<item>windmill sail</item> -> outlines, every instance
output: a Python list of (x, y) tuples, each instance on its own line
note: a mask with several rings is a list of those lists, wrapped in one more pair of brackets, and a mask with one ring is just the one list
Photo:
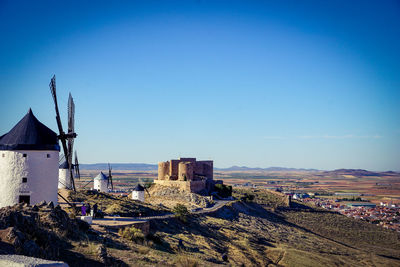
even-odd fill
[(78, 159), (76, 150), (75, 153), (75, 163), (74, 167), (75, 171), (75, 177), (79, 179), (80, 181), (80, 172)]
[(110, 184), (111, 186), (111, 190), (113, 190), (113, 189), (112, 173), (111, 172), (112, 168), (108, 162), (109, 171), (108, 182), (107, 186), (108, 188)]
[[(71, 180), (72, 190), (76, 191), (73, 177), (72, 166), (72, 160), (73, 142), (77, 135), (74, 131), (74, 120), (75, 106), (71, 94), (69, 95), (68, 108), (68, 131), (67, 135), (63, 130), (58, 105), (56, 90), (56, 79), (55, 74), (51, 80), (49, 85), (50, 89), (54, 102), (56, 114), (56, 118), (57, 124), (59, 131), (58, 137), (62, 144), (64, 156), (68, 164), (69, 174)], [(68, 140), (68, 145), (67, 143)]]
[(66, 135), (65, 134), (63, 130), (59, 112), (57, 99), (56, 90), (56, 79), (55, 75), (54, 75), (51, 80), (50, 84), (49, 85), (52, 96), (54, 101), (56, 114), (56, 119), (59, 131), (59, 135), (58, 137), (62, 144), (64, 155), (68, 155), (68, 151), (65, 138), (62, 137)]
[(71, 183), (75, 188), (73, 176), (73, 172), (72, 167), (73, 169), (73, 164), (72, 160), (73, 154), (74, 136), (75, 134), (74, 129), (74, 125), (75, 105), (72, 97), (70, 93), (69, 95), (68, 104), (68, 152), (68, 164), (71, 182)]

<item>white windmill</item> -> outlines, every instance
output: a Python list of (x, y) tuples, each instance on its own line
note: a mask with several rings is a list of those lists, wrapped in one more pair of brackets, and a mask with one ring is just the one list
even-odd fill
[(133, 189), (132, 194), (132, 198), (133, 200), (137, 200), (143, 202), (144, 202), (145, 198), (145, 196), (144, 192), (145, 188), (139, 184)]
[(108, 192), (108, 177), (102, 172), (100, 172), (94, 179), (94, 190), (96, 190), (100, 192)]
[(109, 169), (109, 173), (108, 177), (102, 172), (99, 173), (94, 179), (94, 190), (96, 190), (100, 192), (109, 192), (110, 189), (113, 190), (112, 173), (111, 174), (112, 168), (109, 163), (108, 165)]
[(7, 133), (0, 137), (0, 207), (12, 205), (19, 203), (35, 204), (44, 200), (48, 202), (51, 201), (57, 205), (57, 192), (59, 157), (60, 147), (58, 143), (57, 134), (40, 122), (33, 114), (31, 108), (28, 113)]

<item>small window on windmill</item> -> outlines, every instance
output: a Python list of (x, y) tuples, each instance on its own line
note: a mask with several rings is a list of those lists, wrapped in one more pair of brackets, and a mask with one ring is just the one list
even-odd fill
[(24, 152), (23, 157), (27, 157), (27, 153), (26, 155)]
[(51, 157), (50, 154), (47, 154), (47, 158), (50, 158)]
[(5, 157), (5, 153), (2, 153), (2, 157), (4, 158)]
[(27, 183), (27, 177), (23, 177), (22, 179), (22, 183)]

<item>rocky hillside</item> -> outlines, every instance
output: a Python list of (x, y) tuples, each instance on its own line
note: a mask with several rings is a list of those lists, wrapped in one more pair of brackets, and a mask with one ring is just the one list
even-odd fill
[(78, 240), (87, 234), (89, 229), (89, 225), (81, 220), (69, 218), (68, 214), (58, 206), (54, 207), (52, 202), (47, 204), (44, 202), (33, 207), (21, 204), (9, 207), (0, 208), (0, 253), (13, 254), (15, 253), (30, 256), (58, 260), (63, 250), (69, 248), (68, 239), (73, 239)]
[(182, 204), (186, 206), (190, 209), (193, 208), (206, 208), (212, 205), (212, 200), (208, 197), (202, 196), (198, 194), (185, 192), (179, 189), (174, 187), (165, 186), (154, 184), (148, 189), (148, 195), (146, 192), (146, 202), (150, 203), (156, 206), (162, 205), (171, 208), (178, 204)]
[(67, 199), (73, 202), (80, 202), (92, 205), (97, 204), (99, 209), (105, 215), (118, 215), (122, 217), (136, 217), (140, 214), (143, 216), (148, 216), (161, 215), (169, 212), (169, 210), (164, 208), (161, 206), (155, 206), (135, 200), (133, 200), (129, 197), (123, 196), (119, 196), (98, 192), (94, 190), (80, 190), (76, 192), (70, 190)]
[[(32, 207), (20, 205), (0, 209), (1, 248), (2, 252), (13, 252), (40, 257), (65, 261), (71, 266), (362, 266), (400, 266), (400, 234), (368, 223), (343, 216), (339, 214), (294, 203), (291, 207), (287, 207), (284, 199), (267, 191), (250, 189), (242, 190), (233, 193), (242, 200), (235, 201), (212, 213), (206, 214), (188, 214), (185, 221), (179, 217), (159, 220), (152, 220), (150, 234), (146, 237), (139, 230), (130, 228), (123, 230), (105, 229), (99, 233), (93, 230), (85, 223), (68, 217), (66, 213), (58, 207), (43, 203)], [(120, 199), (111, 197), (105, 201), (120, 203)], [(88, 195), (79, 195), (83, 198)]]
[[(154, 234), (162, 240), (156, 249), (169, 252), (163, 256), (163, 261), (171, 263), (177, 260), (177, 253), (181, 259), (204, 266), (224, 265), (247, 266), (360, 266), (360, 264), (368, 266), (398, 266), (400, 262), (400, 234), (380, 228), (337, 214), (307, 208), (303, 211), (291, 211), (287, 208), (273, 212), (267, 210), (259, 204), (252, 202), (237, 202), (206, 216), (193, 216), (186, 224), (178, 221), (153, 221), (152, 228), (157, 230)], [(160, 260), (151, 249), (145, 257), (137, 258), (147, 265), (144, 261), (156, 262)], [(337, 225), (338, 221), (351, 228), (343, 228)], [(367, 230), (365, 236), (360, 235), (362, 228)]]

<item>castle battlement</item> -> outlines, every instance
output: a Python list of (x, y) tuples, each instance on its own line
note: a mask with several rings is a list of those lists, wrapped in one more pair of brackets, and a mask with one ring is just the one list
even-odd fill
[(204, 190), (209, 190), (214, 183), (213, 178), (213, 161), (197, 161), (196, 158), (181, 158), (177, 160), (174, 159), (169, 161), (163, 162), (158, 162), (158, 179), (154, 180), (155, 183), (162, 185), (178, 187), (184, 191), (197, 192)]

